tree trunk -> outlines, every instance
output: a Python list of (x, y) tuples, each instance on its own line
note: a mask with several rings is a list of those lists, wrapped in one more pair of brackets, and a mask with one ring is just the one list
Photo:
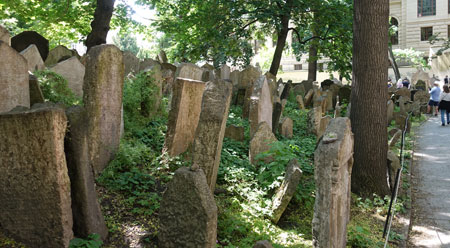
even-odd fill
[(316, 42), (312, 41), (310, 43), (309, 53), (308, 66), (308, 81), (316, 81), (317, 69), (317, 46)]
[(281, 30), (278, 32), (277, 43), (273, 58), (269, 72), (275, 76), (276, 76), (279, 69), (283, 51), (285, 46), (287, 37), (289, 30), (290, 12), (293, 4), (293, 0), (286, 0), (286, 4), (284, 6), (286, 12), (285, 13), (281, 18)]
[(392, 47), (393, 46), (389, 45), (388, 53), (389, 57), (389, 60), (394, 72), (396, 80), (395, 80), (394, 84), (399, 80), (401, 76), (400, 75), (399, 69), (395, 59), (395, 57), (393, 53)]
[(387, 181), (387, 119), (387, 90), (386, 81), (388, 74), (388, 60), (386, 51), (388, 47), (388, 24), (389, 0), (360, 0), (354, 2), (353, 72), (353, 78), (351, 98), (351, 122), (354, 135), (354, 163), (351, 183), (353, 192), (365, 196), (371, 196), (375, 193), (382, 197), (390, 193)]
[(87, 50), (94, 46), (106, 43), (107, 34), (110, 28), (110, 22), (114, 8), (114, 4), (115, 0), (97, 0), (97, 6), (94, 14), (94, 18), (91, 24), (92, 31), (87, 37), (85, 44), (87, 46)]

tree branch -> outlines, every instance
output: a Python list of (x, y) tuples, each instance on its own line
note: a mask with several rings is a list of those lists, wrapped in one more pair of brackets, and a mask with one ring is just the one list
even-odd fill
[(288, 30), (292, 30), (296, 35), (299, 43), (304, 45), (305, 44), (309, 41), (314, 39), (325, 40), (329, 40), (334, 38), (336, 37), (332, 36), (327, 37), (328, 33), (330, 29), (329, 27), (326, 32), (324, 37), (320, 36), (313, 36), (309, 38), (305, 39), (307, 40), (302, 40), (302, 36), (301, 38), (300, 34), (297, 29), (293, 28), (289, 28)]

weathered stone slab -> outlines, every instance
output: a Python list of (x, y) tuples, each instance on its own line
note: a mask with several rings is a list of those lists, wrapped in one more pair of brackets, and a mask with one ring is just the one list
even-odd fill
[(316, 197), (314, 209), (314, 215), (312, 224), (313, 228), (313, 247), (346, 247), (346, 236), (347, 225), (350, 216), (351, 184), (351, 174), (353, 163), (353, 135), (351, 131), (350, 120), (347, 118), (340, 118), (332, 119), (322, 139), (319, 143), (314, 155), (316, 191)]
[(201, 110), (203, 93), (205, 86), (205, 82), (181, 78), (177, 78), (173, 88), (173, 94), (171, 106), (171, 110), (169, 112), (168, 128), (165, 141), (164, 148), (170, 156), (176, 156), (186, 151), (193, 142), (199, 119)]
[(389, 141), (389, 147), (393, 148), (402, 136), (402, 131), (397, 129), (397, 133), (396, 131), (395, 133)]
[(3, 61), (7, 61), (7, 63), (0, 63), (0, 113), (9, 111), (18, 106), (30, 107), (29, 80), (27, 60), (16, 51), (5, 43), (0, 41), (0, 53)]
[(239, 91), (244, 92), (243, 105), (243, 117), (248, 119), (249, 115), (249, 111), (250, 99), (253, 94), (254, 84), (259, 80), (261, 76), (261, 73), (256, 67), (250, 66), (240, 72), (239, 77), (239, 83), (237, 86), (238, 91), (238, 95), (239, 95)]
[(325, 116), (320, 119), (320, 127), (317, 133), (317, 137), (320, 139), (325, 132), (327, 127), (328, 127), (329, 124), (332, 119), (330, 116)]
[(72, 227), (72, 216), (70, 192), (70, 185), (64, 152), (64, 138), (66, 130), (67, 120), (63, 110), (55, 107), (49, 107), (26, 111), (11, 112), (0, 115), (0, 225), (15, 239), (31, 247), (67, 247), (73, 236)]
[(229, 108), (231, 100), (232, 88), (232, 83), (218, 79), (214, 81), (206, 84), (202, 99), (201, 111), (193, 145), (192, 161), (200, 167), (204, 172), (206, 176), (207, 182), (212, 192), (214, 192), (221, 155), (223, 140), (225, 132), (226, 123), (228, 116)]
[(240, 71), (238, 70), (234, 70), (236, 71), (231, 72), (230, 77), (231, 82), (232, 80), (233, 87), (233, 91), (236, 91), (237, 89), (238, 84), (239, 86)]
[(58, 46), (51, 50), (50, 51), (46, 60), (45, 61), (45, 66), (49, 67), (54, 65), (58, 63), (66, 58), (71, 58), (69, 57), (75, 56), (74, 52), (66, 47), (61, 45), (58, 45)]
[(33, 72), (37, 70), (43, 70), (45, 67), (44, 63), (36, 46), (37, 45), (32, 44), (24, 50), (19, 53), (27, 60), (28, 70), (28, 71)]
[(425, 84), (425, 90), (432, 86), (431, 82), (431, 78), (428, 73), (423, 71), (422, 69), (418, 69), (412, 76), (411, 79), (411, 83), (412, 85), (416, 85), (419, 80), (423, 81)]
[(224, 137), (232, 139), (238, 141), (244, 141), (244, 128), (242, 127), (235, 126), (233, 125), (229, 125), (231, 126), (227, 126), (225, 131), (225, 135)]
[(78, 237), (87, 238), (90, 233), (98, 233), (104, 241), (109, 233), (105, 223), (100, 207), (95, 187), (94, 175), (89, 157), (89, 139), (87, 136), (87, 123), (84, 110), (80, 106), (69, 108), (66, 112), (69, 123), (69, 130), (65, 142), (65, 149), (67, 164), (71, 185), (72, 208), (74, 225), (73, 226), (74, 234)]
[(392, 100), (388, 100), (387, 103), (387, 123), (388, 121), (387, 125), (389, 125), (393, 119), (394, 109), (394, 104)]
[(430, 98), (430, 93), (424, 90), (418, 90), (414, 95), (414, 102), (419, 102), (421, 104), (427, 104)]
[(11, 44), (11, 40), (9, 32), (7, 29), (0, 25), (0, 41), (4, 42), (5, 43), (10, 46)]
[(304, 102), (306, 107), (308, 107), (312, 105), (313, 101), (314, 89), (313, 91), (312, 89), (308, 91), (305, 96)]
[(395, 179), (397, 172), (397, 170), (401, 168), (400, 160), (396, 154), (393, 151), (389, 150), (387, 156), (387, 164), (389, 176), (389, 185), (392, 191), (394, 188), (395, 183)]
[(127, 76), (131, 73), (132, 75), (136, 75), (140, 70), (140, 59), (135, 56), (132, 52), (128, 51), (123, 51), (123, 60), (125, 68), (125, 76)]
[(321, 126), (322, 112), (322, 108), (319, 106), (312, 109), (312, 110), (308, 112), (309, 128), (310, 132), (314, 133), (317, 137), (319, 135), (319, 131)]
[(255, 248), (273, 248), (273, 247), (269, 241), (265, 240), (263, 241), (259, 241), (252, 247)]
[(302, 85), (304, 90), (304, 92), (309, 92), (312, 88), (313, 90), (313, 82), (311, 81), (305, 80), (303, 81), (298, 85)]
[(218, 211), (212, 194), (208, 186), (204, 172), (200, 169), (193, 171), (186, 167), (182, 167), (176, 171), (172, 180), (168, 185), (161, 202), (159, 217), (160, 226), (158, 233), (159, 247), (164, 248), (187, 247), (208, 248), (212, 248), (216, 246), (217, 230), (217, 219)]
[(32, 106), (36, 103), (44, 103), (45, 101), (43, 94), (40, 88), (39, 83), (37, 79), (37, 77), (30, 73), (29, 76), (29, 83), (30, 101), (30, 106)]
[(25, 31), (11, 38), (11, 47), (15, 49), (16, 51), (20, 52), (24, 50), (32, 44), (35, 44), (38, 49), (42, 59), (44, 61), (46, 60), (49, 52), (49, 43), (47, 39), (46, 39), (38, 33), (34, 31)]
[(175, 78), (183, 78), (190, 79), (198, 81), (201, 81), (202, 79), (203, 71), (204, 70), (194, 64), (188, 63), (181, 63), (179, 67), (178, 65), (176, 72), (175, 73)]
[[(279, 99), (279, 97), (273, 105), (272, 122), (272, 131), (273, 133), (277, 133), (280, 125), (279, 124), (282, 112), (283, 112), (283, 106)], [(252, 130), (251, 133), (252, 135)]]
[(304, 110), (305, 108), (305, 106), (302, 95), (297, 95), (296, 98), (299, 108), (299, 109)]
[(162, 75), (164, 81), (163, 86), (163, 95), (167, 96), (171, 94), (172, 94), (172, 85), (173, 87), (175, 73), (177, 68), (174, 65), (166, 63), (163, 63), (162, 65), (161, 63)]
[(290, 201), (294, 195), (298, 186), (302, 172), (298, 163), (297, 159), (293, 159), (287, 164), (286, 170), (285, 177), (280, 187), (274, 197), (272, 201), (272, 214), (271, 218), (274, 223), (278, 223), (278, 222), (288, 205)]
[(160, 107), (162, 98), (162, 93), (163, 81), (161, 67), (158, 63), (153, 66), (149, 67), (142, 72), (146, 72), (146, 87), (153, 89), (152, 93), (147, 96), (141, 103), (141, 113), (143, 116), (150, 117), (154, 116), (158, 111)]
[[(400, 130), (404, 130), (406, 125), (407, 114), (399, 112), (394, 112), (393, 118), (394, 118), (396, 125)], [(407, 132), (410, 132), (411, 126), (411, 118), (409, 118), (407, 124)]]
[(291, 118), (287, 117), (281, 121), (279, 131), (281, 135), (287, 138), (292, 138), (293, 136), (293, 121)]
[(166, 54), (164, 50), (160, 50), (160, 52), (158, 54), (158, 59), (160, 63), (168, 63), (168, 59)]
[[(251, 163), (255, 165), (258, 161), (255, 159), (256, 155), (257, 155), (263, 152), (270, 150), (271, 144), (277, 141), (277, 140), (270, 127), (266, 122), (261, 122), (263, 123), (260, 123), (257, 130), (253, 136), (250, 142), (249, 153), (249, 159)], [(270, 161), (265, 161), (268, 162)]]
[(149, 58), (147, 58), (142, 61), (140, 61), (139, 68), (139, 72), (142, 71), (143, 71), (157, 64), (161, 64), (157, 61)]
[(205, 69), (204, 67), (202, 77), (202, 81), (206, 82), (210, 81), (214, 81), (215, 77), (215, 75), (214, 70)]
[(345, 103), (349, 104), (351, 99), (350, 100), (351, 94), (351, 87), (349, 86), (344, 86), (339, 89), (338, 95), (341, 102), (341, 103), (345, 104)]
[(272, 128), (273, 112), (273, 105), (272, 98), (269, 86), (267, 80), (265, 76), (261, 76), (254, 86), (253, 93), (251, 97), (249, 107), (250, 136), (251, 138), (258, 128), (259, 123), (264, 122), (268, 124), (270, 128)]
[(91, 48), (88, 53), (86, 60), (86, 69), (83, 87), (83, 101), (87, 115), (88, 129), (88, 135), (90, 144), (89, 155), (95, 175), (97, 177), (113, 158), (119, 147), (121, 119), (121, 113), (123, 89), (124, 77), (124, 69), (122, 53), (115, 45), (100, 45)]
[(215, 67), (214, 66), (207, 63), (205, 63), (201, 68), (208, 70), (214, 71), (215, 69)]
[(230, 76), (231, 70), (229, 66), (225, 64), (220, 67), (220, 79), (225, 80), (230, 80)]
[(399, 89), (395, 92), (396, 97), (397, 96), (398, 97), (402, 96), (406, 98), (407, 101), (410, 101), (411, 99), (411, 92), (408, 88), (404, 87)]
[(68, 86), (77, 97), (83, 97), (83, 87), (86, 70), (84, 65), (80, 62), (76, 56), (74, 56), (57, 64), (50, 68), (50, 70), (60, 75), (67, 80)]

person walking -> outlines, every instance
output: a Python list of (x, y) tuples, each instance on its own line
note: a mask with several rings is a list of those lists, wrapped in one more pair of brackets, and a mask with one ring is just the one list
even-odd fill
[(444, 84), (448, 84), (449, 82), (448, 75), (446, 75), (444, 79)]
[(403, 87), (402, 79), (401, 78), (397, 81), (396, 88), (399, 89)]
[(440, 95), (439, 109), (441, 113), (441, 118), (442, 126), (445, 126), (445, 121), (444, 114), (446, 114), (447, 121), (447, 125), (450, 124), (450, 92), (448, 84), (445, 84), (443, 87), (443, 91)]
[(439, 100), (440, 96), (441, 90), (439, 86), (439, 82), (437, 81), (434, 82), (434, 86), (430, 91), (430, 99), (427, 108), (427, 113), (429, 114), (433, 112), (434, 112), (434, 115), (437, 116)]

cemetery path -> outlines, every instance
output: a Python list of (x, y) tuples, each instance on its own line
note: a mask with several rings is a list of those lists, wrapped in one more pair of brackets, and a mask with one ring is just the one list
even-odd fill
[(412, 210), (411, 231), (409, 237), (409, 247), (450, 247), (450, 125), (441, 126), (440, 116), (429, 118), (424, 124), (419, 127), (416, 138), (416, 145), (414, 153), (414, 159), (412, 171)]

